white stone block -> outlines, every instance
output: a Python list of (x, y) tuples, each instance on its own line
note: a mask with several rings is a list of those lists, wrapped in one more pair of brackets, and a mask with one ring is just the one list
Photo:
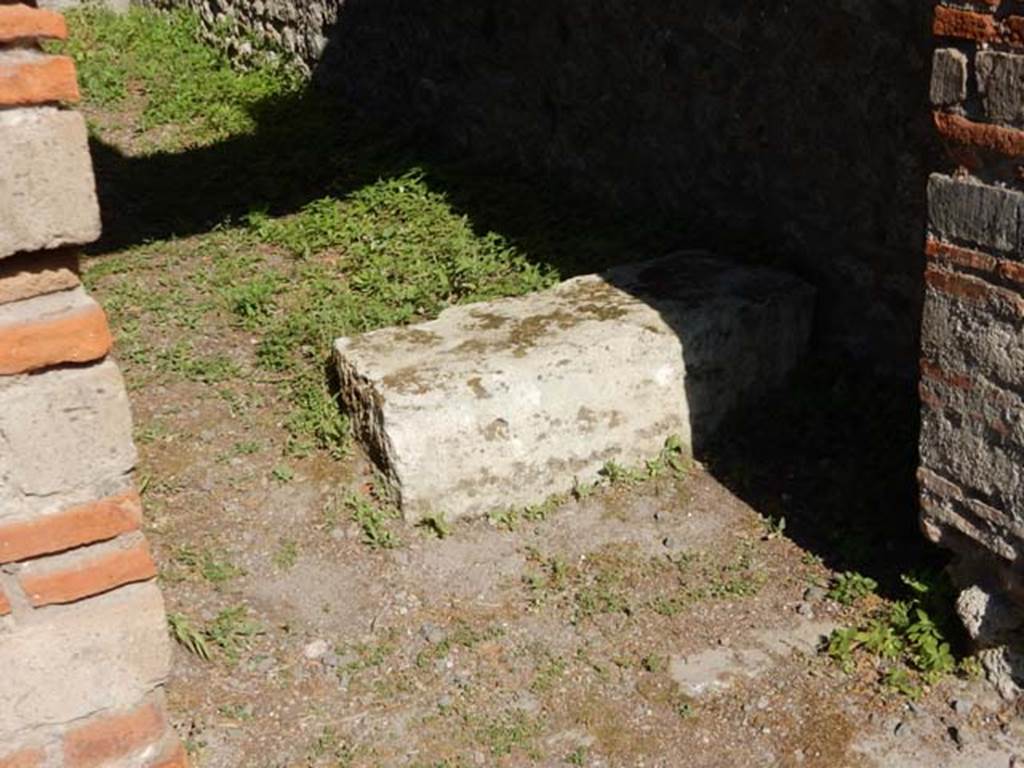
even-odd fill
[(699, 254), (680, 254), (595, 275), (579, 277), (533, 295), (447, 309), (437, 320), (406, 328), (390, 328), (336, 341), (335, 351), (344, 405), (352, 415), (361, 440), (390, 481), (406, 517), (412, 520), (443, 511), (449, 519), (486, 513), (496, 508), (530, 505), (572, 488), (575, 478), (589, 482), (609, 460), (631, 466), (657, 455), (668, 435), (678, 435), (687, 446), (702, 441), (734, 405), (780, 383), (801, 356), (810, 335), (814, 290), (795, 278), (772, 271), (740, 267)]

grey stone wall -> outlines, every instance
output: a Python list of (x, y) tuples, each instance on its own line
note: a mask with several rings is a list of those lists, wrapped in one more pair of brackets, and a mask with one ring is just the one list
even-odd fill
[(922, 429), (920, 438), (922, 523), (927, 536), (959, 554), (956, 572), (964, 588), (957, 605), (990, 673), (1005, 695), (1016, 695), (1024, 685), (1024, 649), (1013, 635), (1024, 622), (1024, 463), (1024, 199), (1020, 161), (1024, 151), (1024, 48), (1017, 30), (1024, 28), (1024, 16), (1001, 17), (943, 5), (936, 7), (935, 30), (944, 40), (934, 56), (931, 96), (936, 127), (947, 143), (950, 158), (928, 184), (929, 223), (921, 366)]
[(308, 0), (302, 3), (289, 0), (139, 0), (138, 4), (159, 8), (188, 7), (197, 12), (211, 32), (211, 41), (225, 46), (236, 55), (244, 57), (253, 50), (252, 41), (268, 41), (271, 45), (292, 55), (307, 70), (314, 68), (322, 56), (328, 41), (328, 33), (336, 21), (344, 0)]
[[(758, 261), (787, 264), (821, 287), (821, 337), (828, 343), (908, 373), (915, 368), (920, 313), (924, 186), (933, 138), (927, 119), (930, 3), (902, 3), (891, 0), (846, 0), (838, 4), (799, 0), (771, 7), (732, 0), (696, 0), (685, 4), (661, 0), (527, 0), (512, 4), (483, 0), (319, 0), (301, 4), (275, 0), (149, 0), (160, 5), (190, 4), (211, 24), (229, 19), (278, 42), (304, 59), (369, 118), (409, 124), (448, 152), (544, 173), (598, 205), (677, 220), (681, 246), (696, 245)], [(232, 47), (245, 46), (237, 33)]]

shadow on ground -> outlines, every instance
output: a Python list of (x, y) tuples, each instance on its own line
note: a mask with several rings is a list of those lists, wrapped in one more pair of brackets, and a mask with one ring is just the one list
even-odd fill
[(497, 232), (535, 260), (553, 266), (567, 276), (630, 260), (694, 244), (681, 232), (677, 220), (603, 208), (547, 178), (505, 165), (485, 167), (471, 160), (458, 161), (436, 151), (413, 125), (375, 123), (352, 113), (328, 90), (312, 85), (303, 93), (257, 105), (254, 116), (260, 128), (253, 133), (195, 149), (129, 156), (94, 136), (91, 143), (104, 224), (103, 238), (89, 249), (91, 255), (100, 255), (147, 242), (204, 233), (258, 211), (276, 216), (296, 212), (309, 202), (329, 196), (339, 198), (380, 179), (397, 178), (411, 171), (422, 173), (431, 188), (444, 194), (456, 209), (465, 213), (476, 233)]
[[(740, 89), (753, 99), (739, 122), (722, 122), (722, 115), (736, 108), (737, 89), (728, 85), (755, 28), (732, 29), (736, 44), (699, 67), (695, 62), (706, 46), (692, 24), (707, 26), (707, 17), (695, 12), (661, 41), (656, 87), (631, 131), (609, 115), (641, 108), (627, 93), (638, 81), (638, 61), (613, 59), (590, 74), (567, 70), (558, 63), (595, 60), (594, 26), (610, 19), (555, 8), (537, 12), (551, 23), (562, 58), (538, 56), (549, 31), (523, 31), (527, 13), (446, 0), (440, 29), (415, 28), (424, 15), (397, 0), (387, 3), (347, 2), (324, 61), (347, 74), (334, 88), (347, 96), (345, 106), (319, 87), (256, 108), (257, 132), (209, 147), (130, 158), (96, 139), (93, 148), (105, 225), (105, 238), (91, 250), (98, 255), (153, 240), (203, 233), (256, 210), (285, 215), (325, 195), (343, 196), (375, 180), (420, 168), (431, 187), (444, 192), (479, 232), (498, 232), (536, 261), (555, 267), (565, 276), (685, 248), (711, 245), (724, 254), (762, 264), (783, 264), (823, 287), (823, 325), (814, 341), (814, 354), (786, 389), (731, 419), (701, 457), (730, 488), (770, 520), (786, 520), (786, 534), (836, 568), (861, 571), (890, 586), (899, 572), (935, 565), (937, 555), (922, 541), (916, 525), (917, 403), (912, 378), (920, 300), (919, 252), (927, 151), (912, 144), (924, 115), (926, 65), (890, 58), (888, 44), (873, 38), (867, 51), (846, 51), (855, 78), (884, 61), (899, 67), (891, 80), (922, 94), (919, 101), (885, 92), (883, 102), (819, 85), (820, 108), (798, 99), (773, 108), (771, 125), (754, 118), (763, 97), (749, 93), (758, 85), (776, 97), (790, 86), (783, 80), (809, 43), (818, 52), (865, 29), (863, 19), (829, 10), (829, 23), (815, 34), (810, 13), (794, 10), (771, 28), (794, 33), (775, 56), (758, 53), (764, 68), (760, 84), (744, 76)], [(892, 375), (876, 374), (860, 338), (860, 361), (841, 359), (836, 353), (835, 302), (881, 334), (897, 327), (895, 351), (879, 352)], [(661, 150), (672, 135), (692, 158), (674, 169)], [(730, 208), (716, 212), (713, 197), (685, 201), (704, 180)], [(525, 72), (514, 50), (516, 34), (534, 35), (524, 49), (534, 53)], [(442, 43), (465, 33), (481, 37), (474, 46), (460, 42), (445, 56)], [(537, 98), (521, 105), (521, 124), (500, 122), (533, 89)], [(626, 101), (610, 108), (594, 79), (617, 83), (604, 94)], [(927, 12), (917, 8), (899, 23), (913, 29)], [(653, 204), (646, 187), (675, 189)], [(385, 36), (382, 13), (403, 20)], [(871, 138), (881, 126), (892, 130), (878, 149)], [(839, 52), (821, 56), (831, 67), (844, 65)], [(850, 285), (849, 296), (834, 294), (836, 283)], [(861, 119), (840, 132), (841, 123), (859, 113)], [(826, 249), (808, 262), (807, 250)], [(877, 306), (864, 297), (884, 296)], [(786, 143), (795, 129), (801, 141)], [(846, 166), (852, 178), (835, 175)]]

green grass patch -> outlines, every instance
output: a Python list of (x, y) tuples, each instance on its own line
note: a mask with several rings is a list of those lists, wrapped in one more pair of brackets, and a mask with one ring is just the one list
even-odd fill
[(258, 623), (249, 618), (248, 609), (242, 604), (223, 610), (203, 628), (196, 627), (188, 617), (179, 613), (169, 613), (168, 618), (168, 628), (173, 638), (187, 650), (206, 662), (213, 657), (213, 648), (217, 647), (227, 661), (234, 663), (238, 661), (242, 652), (248, 648), (255, 637), (264, 632)]
[(206, 581), (216, 587), (244, 575), (245, 571), (228, 560), (226, 556), (208, 549), (199, 551), (191, 547), (183, 546), (176, 551), (173, 558), (175, 563), (189, 573)]
[(281, 570), (290, 570), (297, 564), (299, 557), (299, 551), (297, 543), (290, 539), (282, 539), (277, 550), (272, 559), (274, 565)]
[(307, 311), (300, 313), (285, 313), (272, 321), (259, 355), (267, 368), (285, 368), (297, 347), (332, 341), (326, 334), (360, 331), (432, 317), (449, 305), (524, 293), (553, 283), (554, 271), (541, 269), (495, 233), (477, 234), (466, 217), (455, 212), (444, 194), (430, 189), (421, 172), (413, 170), (397, 178), (384, 179), (359, 189), (344, 199), (326, 198), (313, 202), (296, 215), (275, 220), (259, 213), (249, 217), (249, 227), (261, 242), (282, 247), (298, 258), (291, 283), (301, 288), (296, 298)]
[(554, 271), (540, 268), (496, 234), (477, 234), (466, 217), (456, 212), (444, 195), (430, 188), (418, 170), (396, 178), (384, 179), (359, 189), (347, 197), (318, 199), (294, 215), (276, 219), (259, 212), (248, 216), (248, 232), (262, 244), (283, 250), (292, 258), (287, 275), (264, 274), (231, 287), (225, 296), (240, 324), (261, 329), (256, 359), (263, 370), (291, 375), (286, 386), (293, 410), (287, 422), (291, 452), (301, 455), (319, 447), (341, 457), (348, 447), (349, 429), (324, 375), (332, 342), (340, 336), (434, 317), (449, 305), (529, 292), (551, 284), (556, 278)]
[(368, 546), (375, 549), (391, 549), (399, 546), (399, 541), (391, 529), (389, 524), (398, 517), (396, 510), (384, 508), (375, 504), (364, 496), (354, 493), (347, 496), (344, 503), (352, 519), (359, 527), (362, 532), (363, 542)]
[(200, 20), (194, 13), (182, 9), (163, 13), (135, 7), (122, 16), (101, 8), (87, 7), (66, 12), (71, 36), (67, 42), (50, 45), (52, 49), (74, 57), (87, 105), (114, 110), (120, 108), (138, 110), (136, 125), (141, 132), (168, 125), (175, 128), (166, 144), (202, 144), (255, 130), (254, 112), (263, 101), (299, 90), (303, 81), (295, 67), (263, 45), (264, 54), (246, 71), (236, 70), (223, 52), (202, 41)]
[(577, 562), (569, 563), (557, 557), (543, 557), (536, 549), (528, 552), (529, 569), (523, 578), (529, 606), (535, 610), (549, 605), (565, 613), (569, 622), (574, 625), (581, 624), (598, 616), (619, 615), (628, 619), (647, 602), (643, 598), (650, 585), (672, 575), (674, 570), (668, 560), (641, 555), (633, 546), (607, 545), (591, 552)]
[(237, 377), (240, 372), (238, 365), (223, 355), (204, 356), (196, 352), (192, 341), (180, 340), (156, 354), (156, 367), (160, 372), (175, 375), (191, 381), (208, 384), (217, 384)]
[(476, 736), (479, 743), (487, 747), (494, 758), (503, 758), (520, 751), (527, 752), (527, 757), (534, 758), (539, 757), (534, 746), (534, 741), (541, 733), (541, 722), (521, 711), (509, 710), (488, 719), (477, 727)]

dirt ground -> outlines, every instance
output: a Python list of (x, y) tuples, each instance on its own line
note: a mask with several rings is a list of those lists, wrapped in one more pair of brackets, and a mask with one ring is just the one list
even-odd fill
[(208, 661), (178, 645), (169, 689), (172, 714), (198, 768), (333, 766), (987, 766), (1006, 768), (1024, 749), (1022, 722), (980, 682), (949, 677), (916, 701), (880, 688), (868, 669), (847, 674), (817, 650), (821, 636), (871, 610), (871, 603), (847, 608), (824, 596), (831, 574), (814, 555), (767, 529), (763, 518), (697, 465), (686, 474), (604, 488), (550, 512), (544, 521), (519, 520), (514, 530), (486, 521), (453, 525), (441, 539), (435, 531), (388, 522), (398, 546), (374, 550), (343, 504), (348, 492), (366, 495), (375, 486), (372, 468), (357, 453), (342, 462), (318, 455), (291, 462), (289, 473), (281, 473), (272, 385), (242, 381), (234, 398), (209, 385), (180, 381), (132, 388), (150, 528), (170, 613), (194, 628), (204, 627)]
[(227, 404), (181, 384), (135, 399), (139, 429), (161, 424), (161, 436), (143, 444), (142, 474), (157, 478), (148, 491), (151, 537), (160, 558), (169, 611), (211, 625), (227, 610), (245, 618), (226, 624), (224, 648), (213, 644), (208, 662), (179, 647), (169, 688), (173, 717), (200, 768), (323, 766), (955, 766), (1013, 766), (1013, 754), (1024, 753), (1020, 721), (980, 683), (949, 678), (916, 701), (881, 690), (861, 674), (846, 674), (815, 650), (821, 635), (855, 619), (855, 611), (822, 597), (830, 573), (785, 537), (767, 535), (763, 519), (698, 466), (687, 475), (604, 489), (581, 501), (570, 501), (541, 522), (522, 521), (513, 532), (484, 521), (455, 525), (444, 539), (425, 529), (392, 525), (401, 543), (392, 550), (374, 550), (365, 545), (360, 527), (337, 513), (339, 494), (372, 485), (372, 469), (358, 456), (340, 465), (315, 458), (300, 464), (287, 482), (273, 479), (274, 454), (226, 457), (259, 426), (234, 419)]

